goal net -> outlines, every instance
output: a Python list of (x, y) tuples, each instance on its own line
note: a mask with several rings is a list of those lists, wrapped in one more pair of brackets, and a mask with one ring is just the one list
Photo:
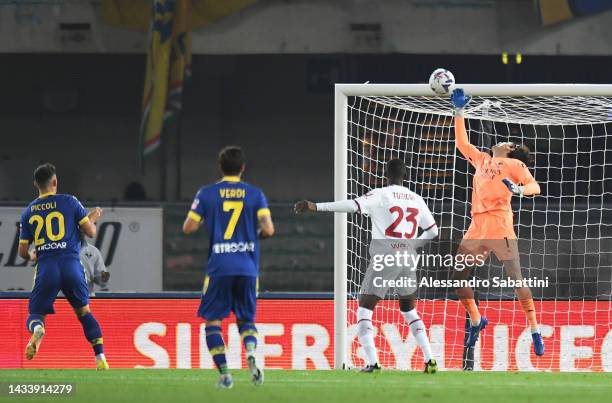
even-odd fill
[[(475, 289), (480, 310), (491, 322), (473, 349), (464, 348), (466, 315), (452, 288), (418, 286), (417, 309), (427, 328), (433, 351), (440, 367), (448, 369), (501, 370), (612, 371), (612, 85), (464, 85), (463, 89), (474, 98), (465, 111), (469, 141), (484, 152), (501, 140), (522, 143), (530, 147), (534, 160), (529, 169), (541, 186), (542, 195), (531, 198), (513, 198), (514, 226), (518, 239), (523, 278), (543, 280), (532, 287), (538, 320), (546, 346), (546, 354), (539, 358), (533, 354), (530, 330), (513, 288), (481, 281)], [(356, 198), (374, 188), (384, 186), (385, 161), (398, 157), (406, 162), (408, 173), (404, 185), (424, 198), (441, 229), (438, 239), (425, 248), (430, 252), (445, 253), (454, 249), (469, 226), (473, 169), (455, 149), (452, 109), (448, 98), (433, 96), (427, 85), (336, 85), (336, 200)], [(335, 223), (335, 368), (363, 366), (364, 355), (357, 340), (356, 325), (357, 298), (368, 263), (369, 218), (356, 214), (346, 215), (336, 214)], [(376, 306), (373, 322), (382, 367), (402, 369), (422, 369), (422, 355), (399, 311), (396, 294), (391, 293)], [(484, 266), (474, 270), (474, 279), (504, 278), (500, 262), (491, 256)], [(449, 279), (453, 269), (427, 266), (417, 270), (418, 279)]]

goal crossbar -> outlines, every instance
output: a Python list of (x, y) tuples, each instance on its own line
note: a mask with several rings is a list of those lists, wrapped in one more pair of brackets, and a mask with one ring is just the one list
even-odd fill
[[(462, 88), (469, 94), (475, 96), (593, 96), (612, 96), (612, 84), (459, 84), (456, 86)], [(335, 84), (336, 99), (339, 96), (434, 96), (428, 84)]]

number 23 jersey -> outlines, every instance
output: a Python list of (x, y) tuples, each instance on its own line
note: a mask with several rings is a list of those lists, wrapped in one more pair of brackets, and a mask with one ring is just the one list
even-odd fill
[(209, 277), (232, 276), (258, 276), (259, 264), (259, 245), (257, 232), (259, 218), (270, 213), (265, 195), (260, 189), (243, 182), (237, 177), (224, 177), (220, 182), (200, 188), (192, 204), (189, 217), (198, 222), (203, 221), (209, 235), (210, 243), (207, 273)]
[(369, 216), (372, 222), (372, 239), (415, 239), (418, 235), (418, 227), (427, 230), (436, 224), (432, 214), (421, 196), (402, 186), (395, 185), (374, 189), (368, 193), (354, 200), (360, 213)]

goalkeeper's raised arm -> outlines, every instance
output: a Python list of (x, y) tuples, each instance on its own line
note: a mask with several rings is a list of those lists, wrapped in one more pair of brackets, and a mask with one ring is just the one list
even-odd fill
[(471, 100), (470, 96), (465, 95), (462, 89), (455, 89), (450, 97), (455, 110), (455, 143), (457, 148), (466, 159), (474, 166), (479, 165), (487, 154), (478, 150), (476, 147), (469, 143), (469, 139), (467, 134), (463, 112), (465, 106), (467, 106)]
[[(471, 101), (471, 97), (465, 94), (462, 88), (458, 88), (453, 91), (451, 98), (455, 113), (455, 145), (460, 152), (477, 171), (475, 176), (479, 177), (479, 171), (491, 162), (491, 158), (510, 159), (507, 169), (502, 169), (501, 182), (512, 194), (520, 196), (532, 196), (540, 194), (541, 190), (539, 185), (527, 168), (531, 158), (530, 150), (526, 145), (509, 142), (499, 142), (491, 148), (491, 154), (478, 150), (474, 145), (470, 144), (465, 124), (464, 109)], [(495, 173), (500, 171), (499, 167), (489, 167), (495, 170), (487, 169), (486, 175), (500, 176)], [(494, 189), (488, 188), (494, 193)]]

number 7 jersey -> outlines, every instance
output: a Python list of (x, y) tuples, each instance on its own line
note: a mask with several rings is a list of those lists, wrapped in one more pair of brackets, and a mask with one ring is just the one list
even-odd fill
[(402, 186), (395, 185), (374, 189), (368, 193), (354, 200), (360, 213), (369, 216), (372, 222), (372, 239), (413, 239), (418, 237), (418, 227), (426, 231), (435, 225), (437, 225), (429, 209), (421, 196)]
[(238, 177), (227, 176), (223, 178), (220, 182), (200, 188), (196, 195), (188, 215), (192, 219), (205, 225), (209, 234), (210, 242), (207, 273), (209, 277), (234, 276), (240, 275), (249, 276), (258, 276), (259, 264), (259, 243), (257, 234), (259, 223), (259, 218), (270, 213), (265, 195), (260, 189), (240, 181)]
[(56, 256), (73, 256), (78, 258), (80, 250), (79, 226), (89, 220), (87, 213), (83, 206), (74, 196), (66, 194), (45, 194), (31, 202), (24, 210), (21, 217), (19, 242), (23, 244), (34, 243), (38, 260)]

